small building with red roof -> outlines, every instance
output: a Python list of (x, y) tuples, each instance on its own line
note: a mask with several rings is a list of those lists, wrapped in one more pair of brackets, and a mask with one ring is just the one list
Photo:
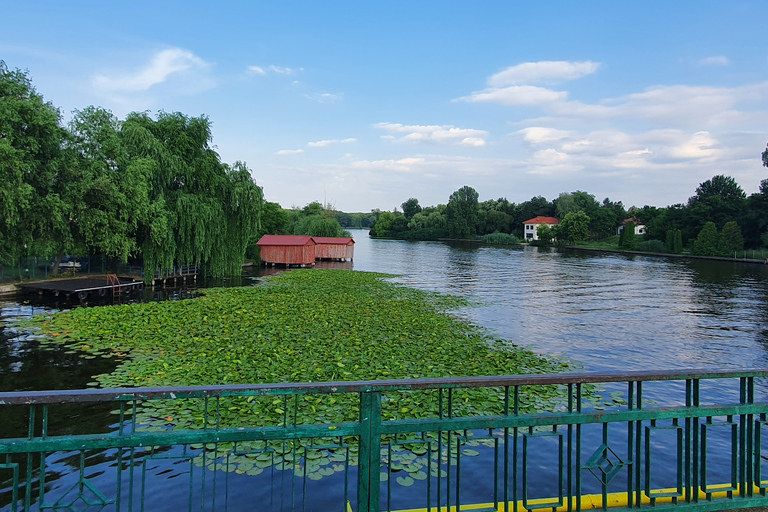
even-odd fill
[(635, 235), (644, 235), (646, 232), (646, 226), (638, 221), (638, 220), (633, 218), (629, 218), (624, 220), (618, 228), (617, 233), (620, 235), (623, 231), (624, 227), (628, 222), (633, 221), (635, 225), (634, 230)]
[(537, 240), (539, 239), (537, 233), (538, 227), (543, 224), (547, 224), (550, 228), (559, 224), (559, 219), (552, 217), (539, 216), (523, 222), (524, 226), (524, 237), (526, 241)]
[(350, 237), (312, 237), (316, 243), (315, 252), (316, 259), (323, 260), (348, 261), (352, 261), (354, 257), (354, 240)]
[(256, 243), (260, 250), (260, 257), (263, 262), (268, 265), (282, 264), (288, 266), (294, 265), (303, 266), (314, 266), (316, 257), (316, 248), (317, 244), (311, 236), (283, 235), (265, 235)]

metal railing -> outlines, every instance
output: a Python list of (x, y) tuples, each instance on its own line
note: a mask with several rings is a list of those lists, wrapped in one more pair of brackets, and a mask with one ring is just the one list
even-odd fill
[(609, 374), (601, 373), (324, 383), (0, 393), (0, 510), (334, 510), (338, 511), (423, 510), (568, 510), (631, 508), (717, 510), (768, 505), (763, 431), (768, 423), (767, 370), (713, 373), (684, 371)]

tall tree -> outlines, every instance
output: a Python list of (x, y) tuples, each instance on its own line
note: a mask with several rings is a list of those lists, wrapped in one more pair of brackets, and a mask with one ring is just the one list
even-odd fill
[(422, 208), (419, 204), (418, 199), (414, 198), (410, 198), (401, 204), (401, 205), (405, 218), (408, 220), (412, 219), (414, 216), (422, 211)]
[(575, 243), (586, 239), (589, 234), (589, 228), (590, 218), (582, 211), (568, 213), (555, 228), (555, 236), (560, 242)]
[[(60, 114), (58, 109), (36, 92), (26, 72), (18, 70), (9, 70), (4, 61), (0, 60), (0, 265), (11, 262), (20, 256), (25, 246), (30, 247), (36, 241), (35, 234), (40, 232), (40, 227), (37, 223), (46, 218), (34, 213), (43, 211), (39, 206), (51, 192), (61, 165), (61, 151), (66, 132), (60, 125)], [(58, 214), (59, 208), (48, 212), (49, 217)], [(56, 198), (52, 197), (49, 201), (52, 206)]]
[(478, 217), (479, 207), (478, 199), (479, 195), (476, 190), (469, 186), (465, 186), (451, 194), (446, 208), (446, 212), (450, 236), (454, 238), (465, 239), (473, 237), (476, 233)]

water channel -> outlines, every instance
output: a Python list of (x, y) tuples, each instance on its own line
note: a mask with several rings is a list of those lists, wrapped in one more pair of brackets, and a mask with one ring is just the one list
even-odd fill
[[(397, 274), (395, 280), (413, 287), (467, 297), (477, 305), (454, 313), (460, 317), (488, 329), (490, 333), (548, 356), (566, 359), (585, 371), (618, 371), (680, 369), (729, 370), (768, 367), (768, 266), (745, 263), (651, 257), (525, 247), (492, 247), (479, 245), (371, 240), (365, 231), (355, 231), (355, 262), (320, 265)], [(99, 359), (87, 361), (70, 352), (38, 350), (33, 335), (4, 328), (0, 335), (0, 390), (22, 390), (84, 387), (93, 374), (108, 371), (110, 362)], [(24, 302), (0, 299), (0, 320), (68, 307), (77, 304), (37, 302), (28, 296)], [(130, 300), (169, 300), (194, 297), (195, 287), (185, 289), (148, 291)], [(211, 285), (253, 285), (266, 270), (256, 269), (241, 279), (218, 281)], [(763, 383), (758, 390), (761, 399), (768, 395), (768, 388)], [(734, 390), (715, 390), (715, 398)]]

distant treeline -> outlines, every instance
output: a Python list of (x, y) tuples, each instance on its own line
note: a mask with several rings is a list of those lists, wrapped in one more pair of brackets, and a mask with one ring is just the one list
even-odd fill
[[(629, 219), (632, 224), (626, 237), (616, 242), (627, 249), (643, 243), (645, 247), (656, 251), (679, 252), (686, 250), (699, 254), (733, 256), (733, 251), (768, 247), (768, 179), (761, 181), (759, 192), (748, 196), (731, 176), (718, 175), (700, 184), (686, 203), (660, 208), (650, 206), (625, 208), (621, 201), (615, 202), (606, 197), (601, 203), (586, 191), (562, 193), (551, 202), (540, 195), (518, 205), (503, 198), (479, 201), (478, 193), (467, 185), (453, 193), (444, 205), (422, 207), (416, 198), (409, 198), (400, 205), (402, 209), (389, 212), (371, 211), (376, 218), (370, 227), (370, 236), (412, 240), (434, 240), (442, 238), (474, 239), (496, 233), (505, 234), (522, 241), (524, 235), (524, 222), (540, 216), (558, 218), (562, 223), (551, 231), (544, 228), (544, 243), (570, 243), (585, 240), (603, 240), (617, 236), (618, 228)], [(646, 225), (644, 235), (632, 237), (632, 230), (636, 223)], [(768, 148), (762, 155), (763, 163), (768, 168)]]

